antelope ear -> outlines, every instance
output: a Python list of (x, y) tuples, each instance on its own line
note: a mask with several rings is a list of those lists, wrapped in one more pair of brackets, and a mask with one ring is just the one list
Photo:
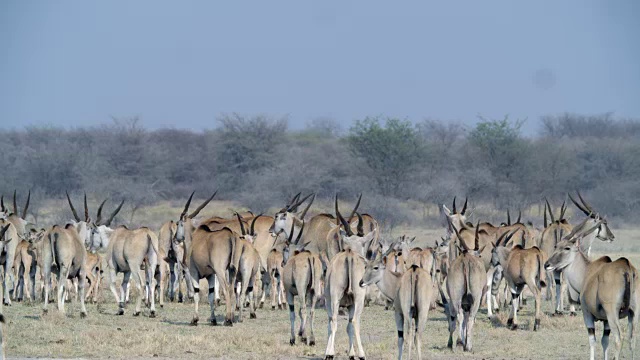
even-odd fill
[(387, 262), (387, 256), (383, 256), (382, 260), (382, 264), (386, 266)]
[(444, 211), (445, 215), (451, 215), (452, 213), (450, 209), (448, 209), (446, 205), (442, 204), (442, 210)]

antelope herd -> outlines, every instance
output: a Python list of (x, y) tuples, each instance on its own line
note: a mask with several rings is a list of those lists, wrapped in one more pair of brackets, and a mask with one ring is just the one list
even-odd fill
[[(618, 359), (622, 344), (620, 319), (627, 317), (632, 357), (635, 349), (636, 308), (640, 299), (637, 269), (625, 258), (614, 260), (607, 256), (592, 260), (590, 253), (594, 239), (610, 243), (615, 238), (606, 221), (578, 192), (578, 200), (569, 194), (569, 199), (586, 218), (573, 227), (565, 217), (567, 206), (563, 203), (557, 218), (549, 202), (545, 200), (543, 228), (538, 229), (531, 222), (523, 223), (520, 214), (514, 224), (507, 210), (507, 223), (469, 222), (468, 200), (458, 212), (455, 197), (451, 209), (442, 204), (443, 236), (431, 247), (413, 247), (415, 238), (383, 239), (381, 227), (373, 216), (358, 211), (362, 194), (346, 219), (340, 211), (338, 195), (334, 200), (335, 214), (322, 213), (306, 217), (316, 195), (297, 195), (272, 216), (254, 215), (250, 212), (237, 212), (228, 218), (216, 217), (197, 219), (198, 215), (217, 194), (212, 195), (190, 214), (189, 209), (194, 193), (189, 197), (180, 216), (163, 224), (158, 233), (146, 227), (130, 229), (123, 225), (112, 228), (111, 224), (123, 205), (123, 200), (106, 219), (102, 214), (106, 199), (99, 206), (94, 220), (90, 215), (85, 193), (84, 200), (84, 218), (79, 216), (68, 193), (66, 197), (73, 217), (68, 223), (39, 229), (26, 221), (30, 192), (20, 215), (13, 192), (13, 212), (0, 200), (0, 240), (3, 275), (3, 306), (11, 305), (11, 300), (36, 299), (36, 275), (39, 269), (44, 314), (55, 289), (58, 310), (63, 313), (65, 301), (74, 287), (80, 302), (81, 317), (86, 317), (85, 298), (96, 301), (103, 270), (107, 273), (109, 287), (118, 306), (118, 315), (123, 315), (130, 291), (129, 280), (133, 278), (136, 300), (134, 316), (141, 315), (143, 299), (152, 318), (156, 316), (155, 300), (163, 307), (165, 299), (184, 301), (183, 288), (194, 303), (193, 326), (199, 323), (200, 280), (207, 279), (211, 325), (217, 325), (216, 308), (224, 296), (225, 307), (224, 326), (244, 321), (243, 309), (249, 307), (249, 318), (255, 318), (258, 305), (262, 307), (270, 292), (271, 309), (288, 307), (291, 325), (290, 344), (296, 345), (295, 300), (298, 296), (300, 326), (297, 335), (303, 344), (315, 345), (314, 320), (316, 305), (324, 303), (328, 318), (328, 337), (324, 358), (334, 359), (339, 311), (347, 313), (348, 357), (365, 359), (365, 352), (360, 333), (361, 317), (366, 305), (378, 297), (393, 309), (398, 339), (398, 358), (402, 360), (405, 334), (409, 337), (408, 358), (414, 344), (419, 358), (430, 309), (442, 306), (449, 325), (448, 347), (454, 350), (459, 342), (465, 351), (473, 351), (474, 326), (483, 297), (489, 318), (510, 297), (511, 308), (506, 327), (518, 330), (518, 311), (522, 305), (522, 295), (525, 285), (536, 299), (533, 331), (539, 330), (544, 287), (547, 300), (551, 300), (555, 286), (555, 313), (564, 313), (563, 292), (567, 288), (571, 315), (576, 313), (576, 306), (580, 306), (588, 332), (591, 360), (595, 357), (595, 321), (604, 322), (602, 341), (604, 356), (608, 358), (609, 337), (613, 335), (613, 358)], [(0, 310), (0, 339), (2, 343), (4, 315)], [(123, 273), (120, 290), (115, 287), (118, 273)], [(504, 294), (499, 291), (503, 278), (506, 284)]]

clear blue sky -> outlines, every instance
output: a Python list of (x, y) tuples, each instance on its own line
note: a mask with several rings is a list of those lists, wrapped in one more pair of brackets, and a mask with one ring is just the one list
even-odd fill
[(386, 115), (419, 120), (427, 118), (473, 122), (478, 114), (497, 119), (507, 113), (516, 118), (529, 117), (527, 129), (536, 130), (539, 116), (569, 111), (589, 114), (613, 111), (619, 116), (640, 117), (640, 0), (491, 1), (165, 1), (4, 1), (0, 2), (0, 128), (14, 128), (43, 124), (67, 126), (91, 125), (109, 122), (111, 117), (140, 116), (146, 126), (200, 129), (215, 126), (215, 117), (223, 112), (288, 114), (292, 127), (300, 127), (312, 118), (331, 117), (346, 125), (368, 115)]

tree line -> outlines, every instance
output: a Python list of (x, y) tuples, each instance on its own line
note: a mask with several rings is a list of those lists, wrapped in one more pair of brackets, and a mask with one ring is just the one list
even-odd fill
[(145, 129), (138, 118), (116, 120), (106, 125), (80, 128), (36, 127), (0, 131), (0, 191), (6, 198), (17, 188), (20, 195), (31, 189), (34, 201), (52, 198), (63, 199), (65, 191), (126, 199), (133, 209), (167, 199), (186, 199), (193, 189), (203, 195), (219, 188), (219, 198), (234, 200), (258, 212), (281, 204), (296, 191), (316, 192), (319, 198), (331, 198), (336, 192), (346, 199), (355, 198), (360, 191), (366, 194), (368, 209), (390, 225), (425, 220), (415, 210), (423, 204), (449, 203), (453, 196), (469, 197), (479, 209), (530, 209), (547, 198), (558, 206), (568, 193), (579, 189), (597, 209), (613, 219), (632, 220), (640, 205), (640, 120), (617, 118), (611, 114), (589, 116), (570, 114), (542, 117), (538, 135), (526, 137), (521, 132), (522, 120), (480, 118), (475, 126), (435, 120), (425, 120), (415, 123), (408, 120), (388, 117), (369, 117), (357, 121), (347, 130), (328, 118), (311, 122), (302, 130), (290, 130), (287, 119), (261, 115), (223, 114), (212, 129), (199, 132), (172, 128), (153, 130)]

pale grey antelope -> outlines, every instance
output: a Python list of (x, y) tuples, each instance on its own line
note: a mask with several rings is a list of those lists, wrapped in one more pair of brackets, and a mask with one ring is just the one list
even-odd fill
[[(150, 317), (156, 317), (154, 275), (159, 255), (157, 235), (148, 228), (144, 227), (132, 230), (122, 225), (113, 230), (109, 227), (111, 222), (124, 203), (124, 199), (108, 220), (103, 223), (100, 217), (100, 213), (106, 199), (98, 209), (98, 218), (91, 232), (90, 251), (95, 252), (101, 249), (106, 249), (105, 257), (107, 270), (109, 274), (109, 287), (114, 296), (119, 307), (117, 315), (123, 315), (129, 282), (132, 277), (138, 293), (135, 309), (133, 315), (139, 316), (141, 311), (142, 298), (147, 297), (147, 305), (150, 309)], [(123, 279), (119, 296), (115, 285), (117, 273), (123, 273)], [(142, 280), (140, 270), (144, 264), (146, 281)], [(145, 289), (149, 289), (148, 297)]]
[(585, 248), (588, 256), (590, 256), (593, 242), (596, 238), (601, 241), (610, 243), (614, 241), (615, 237), (609, 228), (606, 217), (601, 217), (597, 211), (595, 211), (593, 207), (587, 203), (579, 192), (576, 192), (582, 204), (578, 203), (569, 193), (569, 197), (576, 207), (582, 211), (587, 217), (580, 225), (576, 226), (577, 231), (585, 230), (599, 224), (595, 231), (583, 239), (583, 248)]
[[(5, 350), (4, 331), (5, 317), (3, 313), (2, 305), (0, 302), (0, 360), (3, 360), (5, 357)], [(9, 224), (5, 224), (0, 227), (0, 253), (4, 252), (5, 238), (6, 233), (11, 225)], [(2, 283), (0, 283), (0, 286), (2, 286)]]
[(3, 294), (3, 304), (7, 306), (11, 305), (10, 289), (11, 291), (13, 289), (12, 278), (14, 263), (18, 247), (22, 239), (20, 238), (19, 233), (14, 223), (6, 219), (0, 219), (0, 228), (4, 228), (7, 227), (3, 234), (4, 238), (3, 239), (2, 253), (3, 255), (2, 259), (3, 271), (4, 271), (3, 282), (4, 289)]
[(65, 301), (64, 296), (67, 279), (77, 279), (78, 282), (81, 308), (81, 317), (86, 317), (87, 313), (85, 306), (85, 285), (86, 277), (85, 264), (87, 251), (75, 228), (71, 223), (63, 227), (54, 225), (48, 232), (43, 242), (42, 261), (41, 265), (44, 273), (43, 281), (45, 285), (43, 312), (48, 313), (49, 293), (51, 289), (51, 274), (54, 269), (58, 280), (57, 299), (57, 306), (59, 311), (64, 313), (64, 305)]
[(338, 311), (340, 306), (347, 307), (349, 318), (347, 329), (349, 337), (349, 348), (348, 353), (350, 357), (355, 357), (354, 340), (358, 348), (358, 358), (364, 359), (365, 355), (360, 336), (360, 319), (363, 308), (366, 290), (358, 285), (364, 274), (366, 260), (365, 257), (367, 245), (374, 239), (375, 231), (365, 234), (361, 233), (363, 226), (359, 226), (358, 234), (353, 233), (350, 226), (340, 213), (338, 207), (338, 200), (337, 195), (335, 203), (337, 217), (345, 230), (341, 234), (342, 251), (334, 256), (327, 271), (325, 285), (326, 308), (329, 320), (328, 327), (329, 336), (325, 353), (325, 359), (333, 359), (335, 355), (335, 339), (337, 328)]
[[(298, 295), (300, 325), (298, 335), (301, 341), (310, 346), (315, 346), (315, 341), (314, 328), (315, 306), (323, 292), (322, 283), (322, 276), (323, 270), (321, 261), (318, 255), (306, 250), (300, 251), (292, 251), (291, 256), (289, 256), (283, 269), (282, 278), (286, 300), (289, 308), (290, 324), (290, 344), (294, 345), (296, 340), (295, 333), (295, 314), (294, 297)], [(284, 254), (289, 254), (293, 239), (290, 237), (287, 241), (287, 249)], [(304, 221), (298, 234), (298, 239), (294, 242), (298, 242), (304, 230)], [(309, 319), (309, 336), (307, 336), (307, 316)], [(307, 302), (311, 303), (310, 304), (307, 315)], [(293, 235), (292, 229), (289, 236)]]
[(474, 248), (469, 247), (455, 226), (451, 225), (452, 230), (457, 238), (452, 239), (450, 246), (455, 246), (460, 253), (450, 265), (446, 283), (449, 300), (443, 299), (449, 323), (449, 335), (448, 348), (454, 349), (453, 335), (458, 324), (460, 332), (459, 336), (465, 351), (472, 351), (473, 329), (477, 312), (479, 308), (484, 288), (486, 284), (487, 273), (484, 262), (480, 257), (486, 245), (480, 246), (479, 225), (475, 227)]
[(590, 359), (594, 360), (596, 343), (595, 328), (595, 321), (602, 321), (604, 325), (602, 341), (604, 358), (608, 359), (609, 336), (613, 331), (614, 347), (613, 359), (618, 359), (622, 345), (621, 325), (619, 320), (626, 317), (628, 320), (631, 357), (635, 356), (635, 332), (638, 320), (635, 314), (640, 303), (640, 290), (637, 285), (638, 277), (638, 272), (628, 259), (623, 257), (613, 261), (607, 255), (592, 261), (586, 253), (587, 244), (582, 242), (601, 227), (601, 220), (590, 228), (572, 232), (556, 245), (556, 249), (545, 265), (548, 270), (560, 270), (564, 275), (568, 286), (570, 302), (581, 304), (584, 321), (588, 332), (590, 348)]
[[(412, 345), (415, 340), (419, 360), (421, 357), (421, 335), (425, 328), (429, 310), (434, 299), (437, 284), (433, 280), (434, 265), (429, 269), (425, 269), (413, 264), (403, 273), (394, 272), (386, 269), (389, 261), (389, 255), (394, 249), (390, 249), (379, 258), (371, 262), (367, 263), (363, 277), (359, 284), (362, 287), (368, 287), (375, 284), (385, 296), (393, 300), (395, 309), (395, 318), (398, 337), (398, 359), (402, 359), (404, 342), (405, 326), (409, 337), (409, 350), (408, 358), (411, 358)], [(415, 329), (413, 338), (411, 335), (412, 329)]]

